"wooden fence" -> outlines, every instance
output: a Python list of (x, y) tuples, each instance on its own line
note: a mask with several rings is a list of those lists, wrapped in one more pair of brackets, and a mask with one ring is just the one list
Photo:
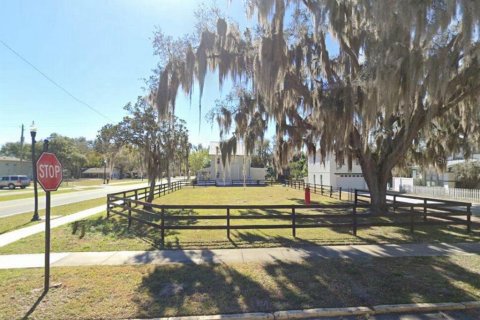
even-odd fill
[[(355, 237), (359, 228), (379, 227), (388, 226), (408, 226), (412, 233), (417, 226), (432, 225), (465, 225), (468, 233), (471, 229), (471, 220), (470, 203), (451, 201), (439, 201), (435, 199), (395, 195), (388, 203), (389, 211), (382, 214), (374, 214), (368, 210), (370, 196), (368, 191), (354, 190), (354, 201), (350, 203), (335, 204), (289, 205), (161, 205), (147, 203), (138, 199), (140, 195), (146, 195), (148, 190), (141, 188), (108, 195), (107, 216), (114, 214), (127, 218), (129, 229), (133, 221), (158, 229), (161, 234), (162, 245), (164, 245), (166, 230), (226, 230), (226, 238), (230, 239), (231, 230), (260, 229), (290, 229), (295, 238), (297, 229), (308, 228), (349, 228)], [(169, 188), (164, 185), (156, 186), (155, 193), (159, 195), (181, 189), (186, 184), (182, 182), (174, 184)], [(212, 214), (178, 214), (179, 210), (193, 212), (197, 210), (208, 211)], [(224, 224), (210, 225), (200, 223), (209, 220), (223, 220)], [(235, 224), (239, 220), (247, 221), (247, 224)], [(273, 222), (271, 223), (256, 223), (260, 220)], [(408, 198), (411, 202), (406, 202), (400, 198)], [(182, 225), (181, 221), (188, 221)]]
[[(470, 232), (472, 223), (471, 220), (471, 203), (456, 201), (407, 195), (398, 193), (387, 192), (387, 205), (390, 211), (395, 212), (399, 210), (403, 212), (408, 209), (414, 214), (415, 212), (422, 216), (424, 222), (431, 225), (438, 224), (445, 224), (446, 221), (453, 225), (458, 224), (465, 224), (468, 232)], [(371, 196), (369, 190), (355, 190), (354, 195), (354, 204), (369, 204), (371, 200)], [(430, 217), (434, 219), (431, 220), (427, 219)], [(464, 216), (465, 219), (459, 218)]]
[[(109, 214), (111, 209), (118, 200), (124, 204), (126, 203), (128, 199), (137, 201), (141, 199), (146, 199), (150, 191), (150, 187), (142, 187), (144, 188), (139, 188), (113, 193), (107, 195), (107, 217)], [(193, 185), (189, 182), (183, 181), (174, 181), (176, 182), (171, 182), (170, 187), (167, 183), (165, 184), (158, 184), (154, 186), (154, 196), (159, 197), (173, 192), (181, 189), (186, 186), (190, 186)]]

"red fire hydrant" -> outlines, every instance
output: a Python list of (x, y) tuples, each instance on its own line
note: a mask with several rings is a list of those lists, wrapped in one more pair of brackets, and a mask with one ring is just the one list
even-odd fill
[(311, 188), (307, 187), (305, 189), (305, 204), (308, 205), (310, 204), (310, 189)]

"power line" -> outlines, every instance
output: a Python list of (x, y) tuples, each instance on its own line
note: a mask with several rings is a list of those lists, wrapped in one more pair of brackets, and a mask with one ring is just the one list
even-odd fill
[(1, 43), (9, 50), (20, 59), (23, 61), (35, 70), (51, 83), (57, 87), (66, 94), (79, 103), (85, 106), (95, 113), (108, 120), (111, 121), (111, 119), (110, 118), (87, 103), (78, 98), (74, 95), (43, 72), (25, 58), (20, 54), (0, 39), (0, 43)]

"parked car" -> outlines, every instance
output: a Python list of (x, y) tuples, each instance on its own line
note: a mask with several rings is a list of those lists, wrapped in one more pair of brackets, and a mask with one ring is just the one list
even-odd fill
[(23, 189), (30, 185), (31, 181), (27, 176), (23, 175), (12, 175), (8, 176), (4, 176), (0, 178), (0, 189), (7, 188), (12, 189), (16, 189), (14, 188), (19, 187)]

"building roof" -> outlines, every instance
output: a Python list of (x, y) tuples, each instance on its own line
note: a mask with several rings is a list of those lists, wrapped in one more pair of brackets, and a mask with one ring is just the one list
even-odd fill
[[(220, 146), (220, 142), (216, 141), (214, 142), (210, 142), (209, 149), (209, 155), (221, 155)], [(236, 154), (237, 156), (241, 156), (245, 155), (245, 151), (244, 144), (241, 142), (237, 142), (236, 149)], [(218, 147), (218, 151), (217, 153), (217, 149)]]
[[(20, 162), (21, 160), (19, 158), (8, 156), (0, 156), (0, 161), (7, 161)], [(27, 161), (25, 158), (23, 161)]]
[[(82, 173), (87, 174), (103, 174), (104, 172), (104, 168), (102, 167), (100, 168), (89, 168), (83, 171)], [(106, 168), (106, 173), (108, 174), (110, 173), (110, 169), (108, 168)]]

